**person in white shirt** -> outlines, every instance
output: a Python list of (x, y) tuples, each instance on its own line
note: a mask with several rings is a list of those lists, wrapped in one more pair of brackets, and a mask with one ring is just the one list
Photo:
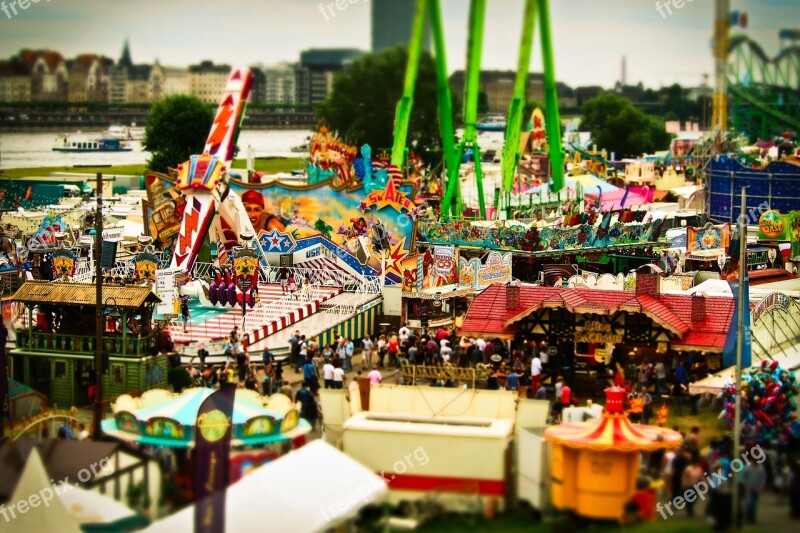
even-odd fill
[(485, 352), (486, 344), (486, 340), (485, 342), (482, 338), (478, 338), (476, 341), (477, 345), (481, 352)]
[(333, 383), (334, 371), (334, 367), (331, 362), (327, 362), (323, 367), (324, 385), (326, 389), (330, 388), (334, 388)]
[(369, 372), (367, 376), (369, 379), (371, 385), (380, 384), (382, 381), (382, 376), (381, 372), (377, 368), (377, 366), (373, 366), (373, 370)]
[(532, 376), (531, 390), (538, 390), (541, 378), (542, 364), (541, 360), (537, 354), (533, 359), (531, 363), (531, 378)]
[(333, 375), (333, 389), (343, 389), (344, 384), (345, 380), (345, 373), (343, 369), (339, 366), (334, 368)]
[(403, 336), (407, 339), (410, 334), (410, 329), (405, 326), (404, 326), (399, 329), (398, 334), (399, 336)]

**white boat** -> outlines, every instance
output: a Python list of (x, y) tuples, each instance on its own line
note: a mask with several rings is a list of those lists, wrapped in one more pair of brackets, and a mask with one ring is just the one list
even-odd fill
[(117, 124), (112, 124), (103, 133), (105, 136), (122, 140), (142, 140), (144, 136), (145, 128), (140, 126), (137, 126), (135, 122), (128, 126)]
[(73, 137), (65, 135), (58, 137), (51, 151), (62, 152), (75, 152), (79, 153), (88, 152), (123, 152), (132, 151), (133, 149), (128, 143), (120, 141), (120, 139), (109, 137), (96, 138), (92, 139)]

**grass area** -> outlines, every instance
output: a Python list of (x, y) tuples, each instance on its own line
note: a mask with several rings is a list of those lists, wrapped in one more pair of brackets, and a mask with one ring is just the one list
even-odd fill
[[(100, 172), (106, 175), (143, 175), (147, 168), (146, 164), (130, 164), (128, 165), (120, 165), (93, 167), (58, 166), (48, 167), (35, 167), (0, 169), (0, 178), (41, 177), (47, 176), (52, 173), (63, 172), (85, 174), (95, 174)], [(268, 173), (289, 172), (304, 169), (304, 157), (293, 157), (287, 158), (275, 157), (273, 158), (256, 158), (255, 163), (255, 170)], [(233, 164), (233, 168), (246, 168), (246, 159), (236, 159)]]
[[(682, 431), (688, 433), (693, 426), (698, 426), (701, 430), (699, 436), (701, 450), (710, 444), (711, 440), (731, 433), (731, 429), (725, 420), (719, 420), (718, 417), (720, 411), (717, 407), (707, 406), (698, 407), (698, 415), (691, 415), (689, 404), (685, 403), (682, 407), (682, 414), (678, 415), (675, 411), (674, 407), (671, 403), (667, 403), (669, 410), (667, 427), (671, 429), (676, 426)], [(653, 403), (655, 409), (661, 406), (661, 401), (659, 400)], [(651, 424), (655, 421), (651, 419)]]
[(85, 174), (95, 174), (100, 172), (106, 175), (142, 175), (146, 167), (146, 164), (132, 164), (130, 165), (122, 165), (91, 167), (58, 166), (50, 167), (33, 167), (6, 169), (0, 169), (0, 177), (7, 178), (34, 177), (44, 177), (56, 172), (63, 172)]

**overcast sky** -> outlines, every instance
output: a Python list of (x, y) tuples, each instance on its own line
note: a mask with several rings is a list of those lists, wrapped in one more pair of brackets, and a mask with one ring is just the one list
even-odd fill
[[(0, 10), (0, 58), (9, 58), (22, 48), (47, 48), (57, 50), (69, 58), (81, 53), (100, 53), (118, 60), (124, 39), (128, 36), (134, 63), (150, 63), (157, 59), (164, 65), (182, 66), (208, 59), (236, 66), (299, 60), (299, 51), (314, 47), (351, 47), (370, 50), (370, 0), (351, 0), (332, 16), (320, 13), (320, 0), (34, 0), (10, 18)], [(685, 0), (684, 6), (662, 16), (656, 8), (657, 0), (554, 0), (550, 2), (557, 79), (573, 86), (592, 85), (612, 86), (620, 77), (622, 56), (627, 56), (627, 81), (653, 87), (671, 84), (700, 85), (703, 73), (714, 73), (710, 46), (713, 20), (714, 0)], [(488, 0), (482, 69), (516, 69), (523, 0)], [(749, 24), (746, 32), (772, 56), (778, 52), (778, 29), (800, 27), (800, 0), (731, 0), (732, 9), (748, 12)], [(441, 0), (445, 27), (448, 71), (465, 68), (469, 0)], [(531, 71), (541, 71), (541, 57), (537, 31)]]

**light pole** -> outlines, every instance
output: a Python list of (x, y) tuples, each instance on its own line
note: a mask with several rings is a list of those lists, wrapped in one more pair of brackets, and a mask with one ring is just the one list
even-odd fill
[(103, 393), (102, 381), (103, 339), (102, 294), (103, 279), (101, 263), (103, 222), (102, 211), (102, 173), (96, 173), (96, 192), (95, 241), (94, 249), (96, 302), (96, 319), (95, 358), (94, 362), (95, 378), (94, 416), (93, 433), (95, 439), (99, 439), (101, 434), (102, 407)]

